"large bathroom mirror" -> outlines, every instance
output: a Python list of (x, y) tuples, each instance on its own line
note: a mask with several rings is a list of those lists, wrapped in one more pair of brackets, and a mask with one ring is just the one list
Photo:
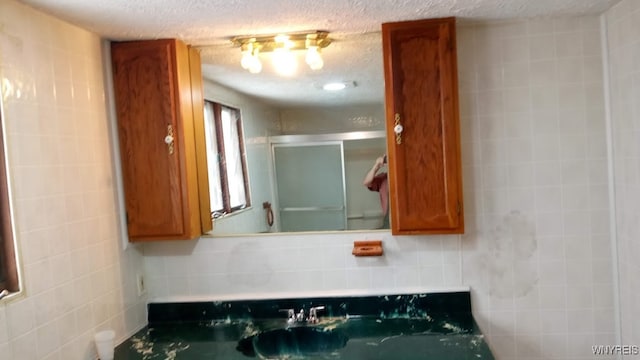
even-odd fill
[[(200, 46), (205, 99), (240, 110), (248, 175), (250, 207), (214, 219), (213, 236), (287, 232), (364, 230), (381, 229), (384, 219), (379, 194), (366, 188), (361, 182), (378, 157), (386, 153), (384, 110), (384, 91), (381, 36), (379, 32), (354, 35), (329, 34), (333, 42), (321, 52), (325, 64), (321, 70), (312, 70), (305, 64), (304, 51), (296, 52), (298, 68), (293, 76), (278, 75), (272, 67), (269, 53), (260, 54), (264, 69), (258, 74), (252, 74), (240, 67), (241, 49), (230, 44)], [(343, 82), (347, 87), (341, 91), (325, 91), (322, 86), (329, 82)], [(217, 159), (208, 159), (210, 166), (217, 166)]]

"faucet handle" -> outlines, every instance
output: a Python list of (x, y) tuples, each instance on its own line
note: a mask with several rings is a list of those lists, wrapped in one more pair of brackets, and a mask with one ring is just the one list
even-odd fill
[(318, 322), (317, 311), (320, 310), (324, 310), (325, 308), (325, 306), (317, 306), (315, 307), (311, 307), (310, 310), (309, 315), (308, 322), (312, 323), (316, 323)]
[(299, 313), (298, 313), (296, 317), (296, 321), (301, 322), (303, 322), (305, 319), (304, 309), (301, 309)]
[(287, 312), (287, 322), (294, 322), (296, 319), (295, 313), (294, 309), (290, 308), (288, 309), (279, 309), (279, 312)]

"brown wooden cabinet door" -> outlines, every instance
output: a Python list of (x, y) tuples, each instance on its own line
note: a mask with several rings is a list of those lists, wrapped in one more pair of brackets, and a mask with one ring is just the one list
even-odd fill
[[(187, 46), (177, 40), (155, 40), (147, 41), (112, 43), (112, 61), (120, 147), (129, 236), (131, 241), (162, 239), (177, 239), (194, 238), (201, 234), (195, 155), (192, 101), (189, 56)], [(168, 144), (167, 136), (171, 136), (174, 141)]]
[[(382, 24), (385, 78), (385, 91), (390, 192), (392, 234), (404, 234), (462, 233), (464, 229), (462, 210), (462, 187), (460, 157), (455, 29), (455, 18), (446, 18)], [(394, 128), (397, 124), (402, 126), (402, 131), (397, 137)]]

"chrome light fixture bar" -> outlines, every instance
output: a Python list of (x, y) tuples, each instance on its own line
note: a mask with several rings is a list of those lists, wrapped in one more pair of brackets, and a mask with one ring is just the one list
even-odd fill
[(242, 54), (241, 64), (243, 68), (252, 73), (259, 73), (262, 69), (262, 63), (259, 56), (259, 53), (272, 52), (274, 64), (278, 72), (284, 75), (292, 75), (295, 71), (297, 67), (295, 56), (291, 51), (306, 50), (305, 60), (308, 66), (313, 70), (318, 70), (322, 68), (324, 64), (321, 54), (321, 49), (326, 48), (331, 42), (328, 31), (307, 31), (286, 34), (255, 36), (241, 36), (235, 37), (231, 40), (235, 46), (240, 47)]

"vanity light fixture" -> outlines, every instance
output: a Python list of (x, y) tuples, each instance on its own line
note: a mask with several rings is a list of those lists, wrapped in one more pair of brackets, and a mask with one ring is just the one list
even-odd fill
[(306, 51), (305, 61), (312, 70), (318, 70), (322, 68), (324, 64), (321, 54), (321, 49), (327, 47), (331, 42), (328, 31), (312, 31), (300, 32), (285, 34), (258, 36), (243, 36), (235, 37), (231, 40), (233, 44), (240, 47), (242, 53), (241, 66), (245, 69), (252, 73), (259, 73), (262, 69), (262, 63), (260, 59), (260, 53), (273, 53), (273, 62), (277, 72), (283, 75), (291, 75), (296, 72), (297, 66), (296, 58), (294, 51), (302, 50)]

